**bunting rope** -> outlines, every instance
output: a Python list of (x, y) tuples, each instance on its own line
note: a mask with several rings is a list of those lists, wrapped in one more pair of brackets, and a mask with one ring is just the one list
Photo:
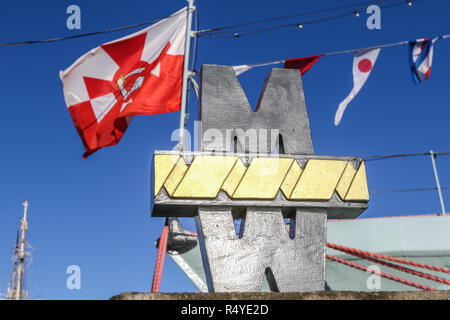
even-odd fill
[(353, 87), (350, 92), (339, 105), (334, 118), (335, 127), (340, 124), (343, 115), (348, 105), (355, 97), (364, 85), (374, 67), (376, 61), (381, 49), (389, 47), (409, 45), (409, 53), (410, 69), (413, 82), (417, 84), (426, 81), (430, 76), (434, 50), (433, 47), (435, 42), (440, 39), (449, 39), (450, 33), (432, 38), (424, 38), (413, 41), (403, 41), (355, 49), (337, 51), (311, 56), (273, 61), (269, 62), (232, 66), (237, 76), (253, 68), (258, 67), (284, 63), (284, 68), (300, 70), (300, 74), (304, 75), (321, 57), (342, 54), (353, 53), (354, 55), (352, 70), (353, 76)]
[[(343, 54), (355, 53), (361, 51), (367, 51), (375, 49), (380, 49), (389, 47), (409, 45), (412, 41), (399, 41), (397, 42), (390, 43), (374, 46), (366, 47), (355, 49), (344, 50), (338, 51), (334, 51), (321, 54), (313, 55), (311, 56), (329, 56)], [(248, 66), (250, 70), (250, 68), (260, 67), (267, 66), (284, 63), (290, 59), (277, 59), (277, 60), (259, 63), (255, 63), (242, 65), (233, 67), (236, 68), (243, 66)], [(433, 39), (444, 40), (450, 38), (450, 33), (445, 35), (441, 35), (433, 38)]]

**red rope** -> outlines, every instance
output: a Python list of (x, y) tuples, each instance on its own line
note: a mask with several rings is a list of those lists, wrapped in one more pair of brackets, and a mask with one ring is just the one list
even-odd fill
[(169, 230), (169, 226), (164, 226), (160, 236), (157, 257), (151, 291), (153, 293), (159, 292), (162, 276), (165, 258), (166, 253), (167, 249), (167, 245)]
[(395, 257), (384, 255), (366, 251), (361, 250), (330, 243), (325, 244), (331, 248), (351, 254), (355, 254), (388, 260), (404, 264), (410, 265), (427, 269), (435, 271), (442, 272), (450, 274), (450, 269), (419, 263), (412, 261)]
[[(445, 279), (400, 266), (377, 259), (378, 258), (397, 262), (441, 272), (450, 273), (450, 269), (443, 268), (411, 261), (394, 257), (337, 245), (338, 244), (327, 243), (326, 245), (331, 248), (377, 263), (405, 272), (431, 280), (450, 285), (450, 281)], [(158, 251), (151, 291), (152, 293), (159, 292), (162, 276), (167, 246), (169, 231), (169, 226), (164, 226), (159, 241)], [(327, 254), (326, 257), (327, 258), (360, 270), (373, 273), (389, 279), (395, 281), (424, 290), (435, 291), (434, 288), (407, 280), (399, 277), (369, 269), (367, 267)]]
[(373, 262), (378, 263), (382, 265), (408, 273), (424, 278), (437, 282), (444, 283), (442, 284), (450, 285), (450, 281), (446, 279), (438, 277), (428, 274), (424, 273), (408, 268), (404, 267), (381, 260), (371, 257), (363, 255), (353, 254), (353, 255)]
[(406, 285), (415, 287), (423, 290), (432, 291), (437, 291), (437, 289), (417, 283), (388, 274), (374, 270), (372, 270), (367, 267), (351, 262), (347, 260), (343, 259), (327, 254), (326, 257), (327, 258), (346, 265), (366, 272), (370, 272), (381, 276), (389, 279), (395, 281), (402, 283)]

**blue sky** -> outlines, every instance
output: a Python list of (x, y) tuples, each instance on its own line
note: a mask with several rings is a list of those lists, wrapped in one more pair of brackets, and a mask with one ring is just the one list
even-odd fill
[[(58, 71), (68, 67), (79, 57), (96, 46), (136, 31), (131, 30), (55, 43), (0, 48), (2, 123), (0, 129), (0, 292), (5, 292), (12, 265), (10, 258), (22, 211), (21, 200), (29, 198), (29, 242), (34, 248), (28, 278), (31, 298), (56, 299), (106, 299), (123, 291), (150, 291), (156, 255), (154, 242), (159, 236), (164, 220), (150, 217), (150, 171), (153, 150), (172, 149), (175, 144), (169, 137), (179, 123), (179, 113), (135, 117), (119, 145), (101, 150), (87, 159), (80, 159), (84, 150), (65, 105)], [(450, 150), (448, 126), (450, 115), (449, 102), (450, 40), (436, 42), (431, 79), (419, 85), (413, 84), (410, 73), (407, 46), (382, 49), (372, 74), (359, 94), (349, 106), (339, 127), (333, 125), (335, 111), (352, 87), (352, 54), (323, 57), (303, 78), (315, 152), (321, 155), (367, 155)], [(202, 63), (236, 65), (299, 57), (450, 33), (450, 2), (441, 0), (429, 0), (381, 10), (381, 30), (368, 30), (365, 23), (368, 15), (352, 16), (329, 22), (298, 28), (281, 29), (253, 36), (234, 39), (198, 39), (197, 69)], [(185, 0), (160, 1), (144, 0), (112, 1), (16, 1), (2, 3), (0, 13), (0, 42), (43, 39), (104, 30), (167, 16), (185, 6)], [(197, 0), (201, 29), (337, 6), (336, 1), (326, 0), (320, 2), (284, 0), (272, 1), (213, 1)], [(436, 186), (429, 156), (367, 162), (369, 191)], [(374, 194), (363, 217), (432, 213), (441, 211), (437, 193), (430, 192)], [(160, 291), (195, 291), (195, 287), (171, 260), (167, 259)], [(239, 78), (251, 104), (255, 106), (269, 67), (262, 67), (244, 73)], [(68, 290), (66, 268), (70, 265), (80, 265), (82, 279), (81, 290)], [(66, 9), (71, 3), (81, 7), (81, 30), (68, 30)], [(441, 185), (450, 187), (450, 157), (437, 157)], [(197, 100), (192, 94), (187, 108), (190, 115), (188, 127), (191, 131), (197, 115)], [(186, 226), (194, 231), (192, 219), (182, 219)], [(450, 193), (444, 190), (444, 200), (449, 200)], [(339, 1), (339, 5), (349, 4), (357, 1)]]

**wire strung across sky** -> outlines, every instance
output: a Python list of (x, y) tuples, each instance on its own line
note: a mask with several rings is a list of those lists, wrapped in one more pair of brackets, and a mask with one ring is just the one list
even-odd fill
[(304, 16), (324, 13), (328, 12), (332, 12), (338, 10), (351, 8), (354, 10), (359, 7), (367, 5), (380, 3), (382, 2), (386, 2), (386, 0), (379, 0), (375, 1), (367, 1), (359, 3), (331, 8), (318, 10), (309, 11), (309, 12), (298, 13), (290, 15), (278, 17), (265, 19), (244, 23), (219, 27), (209, 29), (201, 30), (197, 32), (198, 35), (202, 34), (211, 33), (223, 30), (239, 27), (252, 25), (270, 22)]
[[(432, 156), (436, 158), (437, 156), (442, 155), (440, 156), (450, 155), (450, 151), (444, 151), (440, 152), (428, 151), (430, 152), (414, 153), (393, 154), (387, 155), (379, 155), (361, 156), (360, 158), (367, 162), (370, 161), (391, 159), (398, 158), (410, 157), (423, 156)], [(387, 190), (377, 190), (368, 192), (371, 194), (376, 194), (397, 193), (415, 192), (428, 191), (436, 191), (439, 189), (436, 187), (424, 187), (422, 188), (395, 189)], [(442, 187), (441, 185), (440, 190), (450, 190), (450, 187), (446, 186)]]
[[(359, 12), (365, 11), (367, 5), (379, 5), (380, 9), (385, 9), (399, 6), (407, 4), (411, 5), (413, 1), (395, 0), (380, 0), (376, 1), (369, 1), (343, 6), (320, 10), (317, 10), (280, 17), (261, 20), (239, 24), (197, 31), (197, 37), (220, 38), (238, 38), (262, 33), (277, 29), (295, 27), (302, 28), (306, 25), (316, 24), (335, 20), (352, 15), (359, 17)], [(296, 17), (311, 15), (319, 15), (319, 14), (339, 11), (350, 8), (352, 9), (330, 16), (322, 17), (309, 20), (299, 21), (292, 23), (266, 26), (250, 29), (232, 30), (236, 28), (286, 19), (290, 19)], [(415, 0), (414, 2), (425, 1), (423, 0)], [(225, 30), (231, 30), (233, 31), (222, 31)]]
[[(368, 193), (373, 194), (377, 194), (394, 193), (411, 192), (430, 191), (437, 191), (438, 189), (437, 187), (426, 187), (424, 188), (417, 188), (403, 189), (387, 190), (383, 190), (371, 191)], [(450, 187), (442, 187), (439, 189), (443, 190), (450, 190)]]
[[(416, 153), (393, 154), (387, 155), (377, 155), (365, 156), (361, 157), (363, 160), (368, 161), (384, 160), (389, 159), (409, 157), (422, 156), (432, 156), (436, 157), (439, 155), (450, 155), (450, 151), (437, 152), (433, 152), (429, 151), (430, 152)], [(439, 189), (436, 187), (432, 187), (430, 188), (415, 188), (405, 189), (385, 190), (371, 191), (370, 194), (377, 194), (392, 193), (407, 192), (430, 191), (435, 191)], [(449, 190), (450, 187), (441, 187), (441, 190)]]
[[(167, 16), (162, 18), (156, 19), (136, 24), (121, 27), (102, 31), (94, 32), (63, 37), (49, 39), (24, 41), (4, 43), (0, 43), (0, 47), (14, 46), (19, 45), (41, 44), (48, 43), (57, 42), (66, 40), (86, 37), (109, 33), (118, 32), (124, 30), (135, 28), (152, 24), (156, 23), (160, 21), (168, 18)], [(181, 12), (180, 14), (185, 12)]]
[(430, 152), (418, 153), (410, 153), (398, 154), (382, 155), (378, 155), (362, 156), (361, 158), (366, 161), (370, 161), (381, 160), (396, 158), (408, 157), (417, 156), (429, 156), (434, 155), (432, 156), (436, 157), (440, 155), (450, 155), (450, 151), (437, 152), (433, 152), (429, 151)]
[[(355, 15), (359, 16), (359, 12), (366, 8), (364, 7), (371, 4), (381, 4), (380, 8), (384, 9), (407, 4), (414, 2), (425, 1), (423, 0), (406, 1), (402, 0), (372, 0), (349, 5), (294, 14), (286, 16), (277, 17), (254, 21), (233, 25), (219, 27), (196, 31), (195, 34), (198, 37), (225, 38), (235, 37), (234, 38), (265, 32), (276, 29), (296, 26), (297, 27), (305, 25), (314, 24), (330, 21), (350, 15)], [(162, 18), (131, 25), (106, 30), (63, 37), (39, 40), (34, 40), (0, 43), (0, 47), (14, 46), (19, 45), (41, 44), (57, 42), (67, 40), (116, 32), (148, 25), (158, 22), (169, 17)], [(351, 8), (351, 10), (332, 16), (306, 21), (286, 24), (262, 27), (254, 29), (247, 29), (241, 32), (237, 31), (228, 31), (224, 32), (224, 30), (231, 30), (234, 28), (242, 27), (270, 22), (284, 20), (302, 16), (315, 15), (343, 10)], [(381, 5), (386, 3), (386, 5)]]

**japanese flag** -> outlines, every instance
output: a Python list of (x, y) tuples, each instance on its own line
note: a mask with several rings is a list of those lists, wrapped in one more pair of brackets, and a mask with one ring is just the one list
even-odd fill
[(353, 64), (353, 78), (354, 86), (350, 93), (340, 104), (336, 112), (334, 124), (337, 126), (340, 122), (344, 112), (347, 106), (353, 99), (358, 93), (365, 83), (369, 76), (374, 66), (380, 51), (380, 47), (375, 49), (366, 49), (355, 52)]
[(103, 147), (117, 144), (123, 135), (134, 115), (150, 115), (177, 111), (180, 109), (187, 11), (186, 8), (140, 31), (120, 39), (98, 46), (81, 57), (71, 66), (65, 70), (60, 72), (65, 100), (75, 126), (83, 142), (85, 149), (84, 158)]

